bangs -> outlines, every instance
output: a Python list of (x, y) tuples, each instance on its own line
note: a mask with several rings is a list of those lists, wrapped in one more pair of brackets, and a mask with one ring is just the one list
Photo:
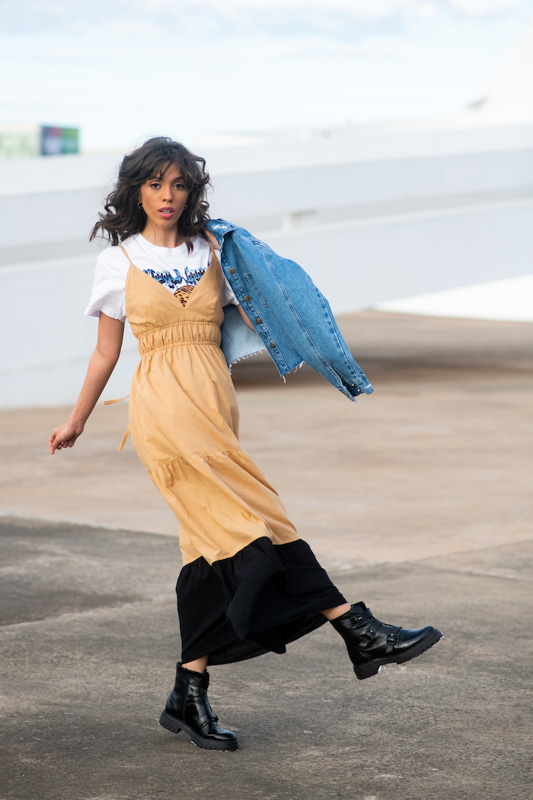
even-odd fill
[(168, 157), (159, 155), (147, 160), (143, 165), (143, 169), (139, 177), (140, 183), (143, 183), (151, 178), (163, 179), (166, 173), (172, 166), (176, 166), (181, 172), (181, 176), (188, 190), (193, 183), (190, 172), (183, 160), (176, 158), (177, 154), (169, 151)]

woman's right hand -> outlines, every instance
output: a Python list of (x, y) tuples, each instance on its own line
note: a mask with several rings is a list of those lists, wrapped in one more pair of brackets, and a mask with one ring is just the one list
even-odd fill
[(73, 447), (77, 439), (83, 432), (85, 424), (110, 377), (120, 354), (124, 330), (124, 323), (108, 316), (102, 312), (99, 321), (97, 345), (91, 357), (83, 386), (78, 399), (67, 423), (54, 428), (49, 439), (49, 449), (52, 456), (56, 450)]
[(56, 450), (60, 450), (64, 448), (71, 448), (83, 431), (83, 427), (70, 422), (68, 422), (55, 428), (52, 432), (49, 439), (49, 449), (52, 456)]

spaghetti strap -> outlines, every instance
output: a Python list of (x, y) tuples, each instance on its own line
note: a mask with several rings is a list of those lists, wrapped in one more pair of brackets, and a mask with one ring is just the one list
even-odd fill
[(120, 245), (120, 248), (126, 256), (131, 266), (134, 266), (129, 255), (124, 247), (125, 246)]
[(211, 232), (206, 229), (203, 229), (203, 233), (209, 245), (211, 252), (212, 257), (216, 257), (216, 252), (215, 254), (214, 247), (220, 252), (220, 246), (215, 236)]

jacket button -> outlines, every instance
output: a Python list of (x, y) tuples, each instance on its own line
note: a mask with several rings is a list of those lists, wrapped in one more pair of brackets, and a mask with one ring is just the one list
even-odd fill
[(262, 319), (258, 317), (257, 316), (256, 320), (255, 320), (257, 324), (261, 324), (262, 323)]
[(248, 295), (244, 295), (243, 300), (246, 302), (250, 301), (250, 296)]
[(276, 346), (275, 343), (271, 341), (270, 343), (270, 347), (273, 348), (277, 347)]
[(235, 270), (233, 267), (229, 269), (229, 273), (232, 274), (236, 273), (235, 272)]

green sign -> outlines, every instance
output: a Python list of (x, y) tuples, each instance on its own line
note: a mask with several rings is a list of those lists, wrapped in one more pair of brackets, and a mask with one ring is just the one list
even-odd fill
[(74, 154), (79, 152), (79, 129), (53, 126), (41, 126), (41, 155), (59, 155)]

